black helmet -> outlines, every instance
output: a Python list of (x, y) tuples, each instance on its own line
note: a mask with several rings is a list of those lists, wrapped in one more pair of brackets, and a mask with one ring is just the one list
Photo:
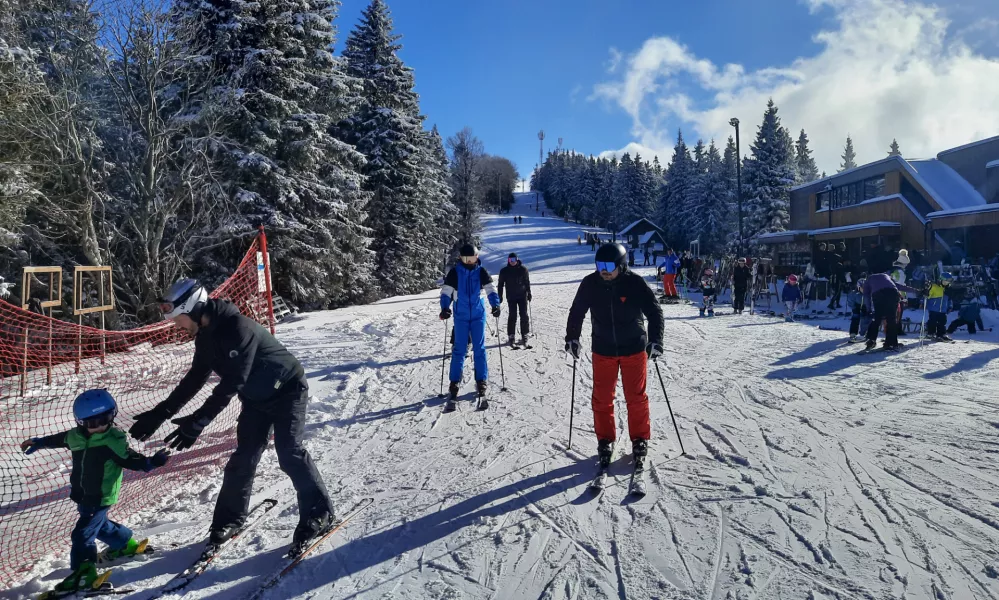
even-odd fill
[(627, 252), (623, 245), (619, 243), (606, 243), (597, 250), (595, 257), (595, 262), (614, 262), (623, 272), (627, 267)]
[(465, 244), (460, 248), (459, 255), (463, 257), (468, 256), (477, 256), (478, 252), (477, 248), (471, 244)]

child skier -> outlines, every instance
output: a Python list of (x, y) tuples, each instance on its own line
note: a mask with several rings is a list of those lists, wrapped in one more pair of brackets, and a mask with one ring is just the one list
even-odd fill
[(710, 268), (706, 268), (703, 273), (701, 280), (702, 304), (699, 310), (701, 317), (705, 317), (705, 311), (709, 317), (714, 317), (714, 304), (717, 299), (717, 290), (714, 280), (714, 271)]
[[(84, 589), (98, 589), (104, 584), (111, 571), (98, 576), (96, 565), (147, 551), (148, 540), (136, 542), (130, 529), (109, 519), (107, 513), (117, 501), (123, 477), (122, 468), (147, 472), (166, 464), (170, 455), (162, 449), (150, 458), (130, 450), (126, 433), (112, 424), (117, 414), (117, 403), (106, 389), (94, 389), (81, 393), (73, 402), (73, 412), (78, 426), (70, 431), (39, 438), (31, 438), (21, 443), (21, 448), (27, 455), (44, 448), (54, 449), (65, 448), (72, 452), (73, 466), (70, 476), (70, 499), (76, 503), (80, 515), (71, 534), (70, 566), (73, 572), (44, 597), (59, 597)], [(95, 539), (107, 544), (106, 548), (98, 555)]]
[(781, 298), (786, 307), (785, 322), (793, 322), (794, 313), (798, 305), (802, 299), (802, 294), (798, 284), (798, 279), (796, 275), (792, 274), (788, 277), (781, 293)]
[[(478, 259), (478, 251), (472, 244), (465, 244), (459, 251), (460, 264), (452, 268), (445, 278), (440, 297), (441, 319), (446, 320), (452, 316), (452, 304), (454, 308), (455, 324), (455, 340), (464, 340), (471, 334), (477, 394), (479, 398), (479, 409), (489, 407), (484, 397), (487, 387), (488, 369), (485, 343), (486, 313), (481, 296), (483, 290), (486, 294), (494, 317), (499, 317), (501, 300), (494, 287), (491, 277)], [(454, 411), (468, 346), (456, 343), (453, 347), (450, 368), (449, 398), (444, 411)]]
[(943, 272), (938, 280), (931, 284), (926, 299), (926, 310), (928, 314), (927, 325), (928, 334), (933, 336), (939, 341), (952, 341), (946, 333), (947, 314), (949, 310), (950, 299), (946, 293), (953, 280), (953, 275), (948, 272)]
[(976, 334), (976, 326), (982, 328), (980, 304), (979, 298), (975, 297), (973, 292), (969, 289), (966, 296), (966, 302), (964, 302), (958, 312), (958, 318), (953, 321), (947, 328), (946, 333), (950, 334), (956, 331), (960, 327), (967, 326), (970, 334)]
[(871, 312), (864, 302), (863, 289), (866, 280), (862, 278), (858, 280), (855, 288), (848, 293), (847, 300), (852, 312), (849, 334), (849, 343), (856, 343), (864, 340), (866, 338), (860, 334), (861, 331), (866, 332), (871, 320)]

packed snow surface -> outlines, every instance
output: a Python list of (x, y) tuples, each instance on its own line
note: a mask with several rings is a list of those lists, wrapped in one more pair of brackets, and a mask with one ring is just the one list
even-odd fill
[[(649, 378), (654, 436), (650, 450), (649, 494), (639, 501), (626, 497), (631, 446), (622, 432), (607, 489), (598, 497), (586, 488), (594, 473), (595, 447), (590, 406), (591, 360), (579, 361), (573, 409), (571, 360), (562, 352), (566, 316), (578, 283), (593, 268), (590, 246), (576, 244), (580, 227), (537, 214), (524, 197), (514, 210), (525, 222), (516, 226), (511, 215), (484, 218), (483, 262), (494, 275), (512, 250), (533, 270), (534, 349), (503, 349), (502, 368), (509, 391), (503, 392), (494, 318), (489, 320), (490, 410), (473, 411), (471, 365), (467, 364), (460, 409), (445, 415), (438, 397), (445, 326), (438, 319), (438, 292), (297, 317), (278, 326), (278, 335), (305, 364), (312, 392), (308, 443), (340, 511), (369, 495), (377, 501), (265, 598), (400, 599), (882, 599), (887, 598), (968, 600), (999, 597), (999, 402), (995, 395), (997, 333), (955, 334), (960, 342), (916, 348), (910, 335), (904, 353), (858, 356), (843, 331), (820, 330), (816, 324), (844, 327), (842, 320), (789, 323), (771, 317), (726, 315), (703, 319), (691, 305), (666, 305), (666, 354), (659, 364), (687, 454), (681, 457), (663, 391), (653, 369)], [(222, 472), (214, 466), (197, 472), (158, 506), (130, 520), (139, 535), (152, 535), (160, 552), (117, 568), (112, 580), (143, 600), (197, 554), (206, 534)], [(185, 599), (245, 597), (275, 566), (297, 521), (293, 491), (269, 450), (260, 465), (253, 498), (276, 497), (282, 504), (269, 519), (186, 590)], [(33, 577), (3, 595), (19, 598), (38, 591), (66, 573), (67, 551), (37, 564)], [(575, 411), (572, 450), (566, 450), (571, 410)], [(619, 430), (624, 431), (624, 406), (619, 392)]]

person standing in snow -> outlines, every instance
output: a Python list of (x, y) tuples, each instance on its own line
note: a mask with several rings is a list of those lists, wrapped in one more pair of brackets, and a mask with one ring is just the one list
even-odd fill
[(700, 288), (702, 296), (702, 303), (699, 312), (701, 317), (707, 316), (714, 317), (714, 305), (717, 300), (718, 291), (716, 287), (714, 279), (715, 273), (713, 269), (707, 267), (702, 274), (700, 284)]
[(786, 322), (793, 322), (795, 310), (802, 299), (801, 289), (798, 285), (798, 279), (795, 274), (789, 275), (781, 292), (781, 299), (784, 303), (786, 308), (785, 319)]
[(221, 378), (207, 400), (191, 414), (171, 420), (178, 427), (164, 439), (171, 448), (185, 450), (193, 446), (201, 433), (227, 406), (235, 395), (243, 403), (236, 429), (236, 449), (227, 462), (211, 525), (209, 545), (220, 545), (241, 529), (247, 516), (254, 474), (272, 430), (280, 468), (290, 477), (298, 495), (299, 521), (293, 536), (292, 552), (296, 552), (334, 520), (328, 493), (319, 473), (303, 443), (309, 387), (302, 365), (276, 338), (256, 321), (245, 316), (229, 301), (209, 298), (207, 290), (194, 279), (180, 279), (164, 294), (159, 305), (165, 318), (194, 336), (194, 356), (191, 368), (167, 398), (152, 409), (137, 416), (128, 433), (140, 441), (148, 440), (166, 420), (176, 415), (203, 387), (213, 372)]
[(745, 307), (745, 301), (752, 275), (751, 269), (747, 264), (747, 258), (740, 257), (733, 271), (733, 312), (741, 315)]
[(863, 288), (864, 304), (873, 309), (874, 317), (868, 328), (866, 338), (866, 349), (870, 350), (875, 347), (881, 321), (886, 321), (884, 348), (895, 352), (901, 347), (897, 339), (897, 330), (895, 322), (898, 305), (900, 298), (899, 291), (916, 291), (912, 288), (901, 284), (896, 285), (887, 273), (882, 272), (871, 275), (866, 280)]
[(953, 281), (953, 275), (949, 272), (942, 272), (938, 281), (931, 284), (925, 300), (925, 308), (928, 314), (927, 325), (928, 334), (941, 341), (950, 341), (950, 337), (946, 333), (947, 314), (950, 309), (950, 298), (947, 294), (947, 289)]
[[(451, 269), (445, 278), (440, 297), (440, 317), (443, 321), (455, 316), (455, 340), (463, 340), (471, 335), (477, 394), (481, 397), (485, 395), (488, 378), (488, 370), (485, 335), (486, 325), (486, 310), (481, 295), (485, 291), (493, 317), (499, 317), (501, 300), (493, 285), (493, 279), (478, 259), (478, 250), (472, 244), (466, 244), (461, 247), (459, 255), (460, 263)], [(449, 399), (445, 410), (453, 410), (458, 395), (463, 368), (468, 348), (461, 344), (454, 344), (452, 353), (449, 376)]]
[(660, 267), (663, 273), (663, 279), (664, 295), (669, 299), (678, 299), (678, 292), (675, 284), (675, 280), (681, 263), (680, 259), (674, 254), (672, 248), (668, 248), (667, 253)]
[(851, 310), (851, 319), (849, 331), (849, 341), (853, 343), (861, 340), (860, 331), (864, 331), (866, 333), (871, 315), (869, 308), (864, 302), (863, 289), (866, 279), (859, 279), (854, 289), (849, 292), (847, 296), (847, 302), (848, 306)]
[(582, 327), (585, 315), (590, 313), (593, 374), (592, 406), (601, 467), (607, 467), (611, 461), (617, 436), (614, 412), (614, 402), (617, 379), (620, 371), (627, 406), (629, 434), (635, 459), (644, 459), (651, 434), (649, 400), (646, 390), (648, 359), (655, 360), (662, 354), (664, 327), (662, 311), (652, 291), (641, 276), (628, 270), (626, 251), (622, 245), (611, 243), (602, 246), (596, 255), (596, 272), (587, 275), (580, 284), (568, 315), (565, 348), (576, 359), (580, 357)]
[(521, 345), (527, 345), (527, 341), (530, 330), (528, 303), (532, 301), (529, 272), (519, 259), (516, 253), (510, 253), (508, 257), (508, 264), (500, 270), (498, 281), (498, 294), (501, 300), (506, 289), (506, 300), (508, 307), (508, 318), (507, 329), (509, 346), (514, 346), (518, 314), (520, 318)]

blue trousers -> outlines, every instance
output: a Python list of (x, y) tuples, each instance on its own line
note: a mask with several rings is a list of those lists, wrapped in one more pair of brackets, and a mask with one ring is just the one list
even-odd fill
[(86, 561), (95, 562), (98, 555), (95, 540), (99, 540), (115, 551), (124, 548), (134, 533), (130, 529), (109, 519), (107, 513), (110, 507), (98, 507), (78, 505), (79, 518), (71, 534), (71, 543), (70, 566), (74, 571)]
[(478, 381), (488, 379), (488, 371), (487, 356), (485, 344), (485, 331), (486, 327), (485, 318), (468, 320), (456, 318), (454, 325), (455, 342), (453, 347), (449, 373), (451, 382), (460, 382), (467, 351), (466, 341), (471, 333), (474, 362), (475, 378)]

